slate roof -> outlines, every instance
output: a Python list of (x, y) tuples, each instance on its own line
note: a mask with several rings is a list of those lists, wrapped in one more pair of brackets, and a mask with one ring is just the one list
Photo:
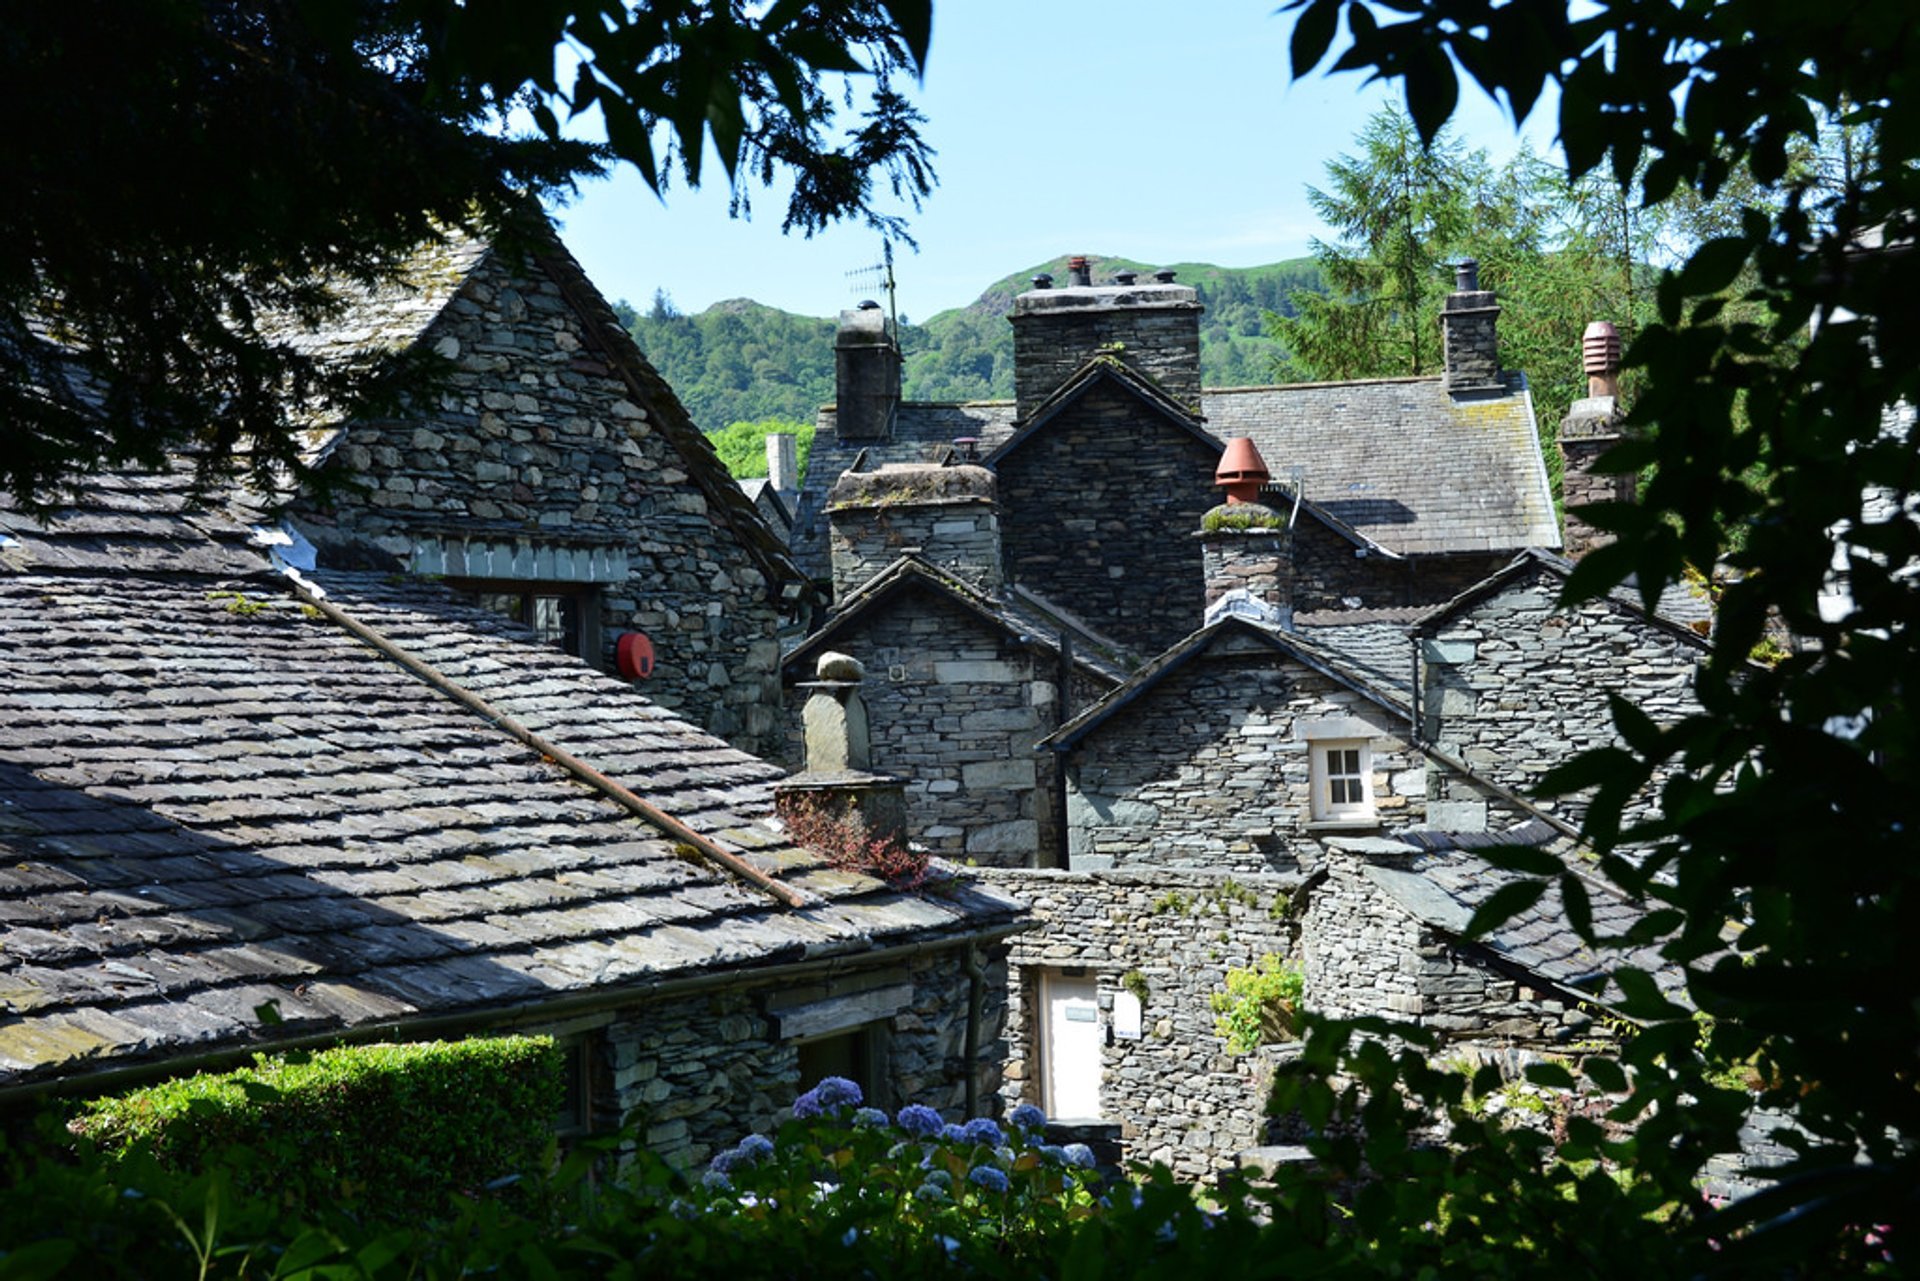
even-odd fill
[(909, 592), (927, 592), (978, 618), (982, 624), (1042, 653), (1058, 655), (1060, 632), (1068, 633), (1075, 665), (1102, 685), (1114, 685), (1124, 680), (1133, 663), (1107, 641), (1048, 611), (1035, 600), (987, 594), (919, 557), (905, 554), (840, 601), (829, 619), (782, 657), (790, 678), (810, 678), (810, 671), (793, 669), (833, 646), (839, 636)]
[(993, 447), (985, 465), (995, 466), (1060, 413), (1100, 385), (1112, 386), (1135, 398), (1146, 411), (1154, 413), (1217, 450), (1222, 445), (1202, 429), (1191, 410), (1168, 395), (1156, 381), (1113, 356), (1095, 356), (1061, 382), (1006, 439)]
[[(1493, 867), (1477, 851), (1503, 846), (1530, 845), (1554, 852), (1587, 889), (1595, 931), (1603, 938), (1623, 934), (1646, 915), (1646, 909), (1579, 863), (1574, 842), (1539, 818), (1505, 832), (1451, 833), (1427, 830), (1397, 833), (1388, 838), (1374, 838), (1374, 844), (1392, 843), (1419, 851), (1400, 867), (1369, 863), (1363, 873), (1414, 918), (1454, 936), (1463, 933), (1474, 911), (1505, 885), (1528, 878)], [(1498, 959), (1561, 986), (1599, 996), (1597, 978), (1619, 967), (1644, 969), (1671, 992), (1681, 984), (1681, 974), (1651, 946), (1594, 949), (1583, 943), (1567, 921), (1557, 883), (1553, 883), (1536, 903), (1473, 944)], [(1330, 845), (1352, 844), (1335, 837)]]
[(1439, 376), (1203, 391), (1202, 408), (1210, 432), (1223, 439), (1243, 435), (1252, 438), (1277, 480), (1303, 467), (1305, 498), (1372, 541), (1403, 556), (1561, 546), (1530, 395), (1524, 377), (1510, 373), (1505, 394), (1450, 395)]
[[(1409, 629), (1414, 636), (1431, 636), (1448, 622), (1531, 573), (1541, 571), (1565, 581), (1572, 572), (1575, 563), (1555, 553), (1537, 548), (1524, 549), (1504, 566), (1445, 603), (1426, 609)], [(1683, 584), (1672, 584), (1661, 593), (1656, 612), (1649, 614), (1637, 588), (1627, 584), (1608, 591), (1606, 599), (1618, 610), (1646, 622), (1703, 650), (1711, 649), (1711, 641), (1691, 624), (1696, 620), (1710, 619), (1710, 614)]]
[[(1303, 468), (1304, 498), (1337, 531), (1397, 555), (1409, 556), (1562, 546), (1529, 390), (1523, 375), (1509, 373), (1506, 393), (1451, 395), (1439, 376), (1203, 390), (1200, 404), (1206, 434), (1220, 442), (1242, 434), (1253, 439), (1284, 491), (1293, 467)], [(1013, 402), (946, 404), (901, 402), (890, 441), (839, 442), (832, 406), (820, 413), (808, 480), (799, 503), (791, 546), (802, 569), (815, 579), (828, 577), (827, 532), (821, 508), (827, 487), (865, 451), (867, 463), (939, 461), (956, 437), (977, 437), (982, 457), (1004, 448), (1017, 429)]]
[[(686, 852), (678, 843), (310, 609), (222, 517), (157, 514), (132, 499), (44, 529), (4, 512), (0, 570), (0, 1091), (206, 1052), (258, 1048), (296, 1037), (426, 1021), (481, 1024), (593, 1002), (639, 999), (660, 982), (819, 957), (857, 958), (877, 946), (1013, 928), (1018, 905), (965, 882), (935, 896), (902, 894), (789, 846), (765, 820), (777, 770), (670, 716), (627, 686), (536, 642), (518, 625), (459, 604), (433, 584), (345, 574), (314, 574), (330, 602), (656, 805), (810, 896), (797, 910)], [(140, 481), (99, 481), (112, 499), (145, 493)], [(270, 1001), (285, 1022), (263, 1027), (254, 1011)], [(143, 572), (112, 571), (120, 551)]]
[(1405, 607), (1303, 612), (1294, 617), (1298, 631), (1324, 649), (1338, 655), (1345, 665), (1366, 675), (1373, 682), (1407, 700), (1412, 698), (1412, 653), (1409, 627), (1427, 612), (1425, 607)]
[(1038, 742), (1037, 746), (1067, 752), (1137, 698), (1225, 639), (1249, 639), (1290, 657), (1363, 696), (1403, 721), (1410, 716), (1404, 699), (1382, 688), (1307, 633), (1283, 631), (1229, 615), (1192, 633), (1134, 672), (1127, 680)]

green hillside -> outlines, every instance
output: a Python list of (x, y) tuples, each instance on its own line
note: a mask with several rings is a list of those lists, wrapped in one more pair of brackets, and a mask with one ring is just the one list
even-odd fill
[[(732, 423), (777, 418), (810, 423), (818, 407), (833, 400), (833, 319), (798, 316), (743, 299), (719, 303), (694, 316), (677, 312), (663, 295), (645, 313), (623, 303), (618, 309), (646, 355), (680, 395), (699, 427), (711, 434)], [(1047, 270), (1062, 284), (1067, 278), (1065, 256), (1009, 275), (987, 287), (974, 303), (901, 327), (906, 398), (924, 400), (998, 399), (1012, 396), (1012, 343), (1006, 316), (1017, 293), (1031, 287), (1031, 276)], [(1271, 383), (1275, 347), (1264, 331), (1264, 311), (1288, 312), (1291, 290), (1317, 287), (1318, 275), (1311, 258), (1297, 260), (1239, 270), (1200, 263), (1172, 264), (1180, 283), (1194, 285), (1206, 309), (1202, 317), (1203, 380), (1212, 387)], [(1145, 275), (1163, 265), (1092, 255), (1094, 280), (1106, 282), (1115, 270), (1132, 269)]]

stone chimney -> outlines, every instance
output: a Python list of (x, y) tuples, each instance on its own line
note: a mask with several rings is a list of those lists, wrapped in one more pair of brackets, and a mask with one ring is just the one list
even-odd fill
[(1210, 624), (1234, 615), (1270, 627), (1292, 631), (1294, 566), (1287, 518), (1259, 502), (1260, 490), (1270, 479), (1269, 471), (1252, 440), (1240, 436), (1229, 441), (1216, 471), (1216, 484), (1225, 490), (1226, 501), (1205, 514), (1200, 532), (1205, 588), (1204, 624)]
[(1003, 583), (994, 473), (976, 465), (895, 464), (873, 471), (844, 473), (828, 494), (826, 508), (835, 599), (840, 599), (902, 556), (913, 553), (984, 591), (993, 592)]
[(776, 812), (792, 825), (797, 820), (824, 817), (843, 829), (852, 841), (904, 842), (906, 825), (905, 778), (871, 772), (869, 725), (860, 689), (865, 667), (851, 655), (828, 651), (817, 659), (815, 680), (800, 685), (810, 692), (803, 709), (806, 767), (774, 788)]
[(1626, 438), (1623, 410), (1619, 403), (1620, 336), (1613, 324), (1602, 321), (1589, 324), (1582, 337), (1583, 366), (1588, 378), (1588, 397), (1575, 401), (1561, 424), (1557, 441), (1563, 462), (1562, 483), (1563, 506), (1566, 512), (1563, 541), (1566, 554), (1575, 559), (1612, 541), (1612, 536), (1584, 523), (1574, 514), (1577, 508), (1593, 503), (1635, 501), (1638, 478), (1632, 474), (1606, 474), (1594, 470), (1599, 457)]
[(1010, 319), (1014, 328), (1015, 394), (1018, 418), (1023, 420), (1073, 373), (1097, 355), (1112, 355), (1158, 383), (1172, 398), (1198, 412), (1200, 393), (1199, 319), (1203, 309), (1193, 288), (1172, 283), (1172, 272), (1157, 273), (1154, 283), (1091, 284), (1091, 268), (1083, 257), (1069, 260), (1070, 286), (1051, 288), (1051, 279), (1016, 297)]
[(1498, 351), (1497, 322), (1500, 311), (1492, 291), (1479, 289), (1477, 261), (1469, 259), (1456, 266), (1456, 288), (1445, 300), (1441, 316), (1445, 385), (1451, 393), (1504, 390)]
[(836, 337), (836, 432), (841, 440), (888, 440), (901, 394), (901, 363), (899, 351), (887, 326), (885, 314), (876, 302), (864, 302), (857, 308), (842, 312)]
[(799, 488), (796, 438), (793, 434), (777, 433), (767, 435), (765, 442), (768, 472), (771, 487), (790, 507)]

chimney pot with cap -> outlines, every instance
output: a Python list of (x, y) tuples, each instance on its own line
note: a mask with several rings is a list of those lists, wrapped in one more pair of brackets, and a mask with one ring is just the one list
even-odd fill
[(1582, 335), (1582, 360), (1589, 382), (1589, 396), (1574, 402), (1561, 424), (1557, 441), (1563, 461), (1562, 486), (1565, 514), (1563, 539), (1565, 554), (1576, 559), (1612, 541), (1612, 537), (1579, 519), (1578, 509), (1591, 504), (1633, 502), (1637, 489), (1637, 477), (1631, 473), (1603, 473), (1597, 470), (1599, 458), (1627, 437), (1619, 394), (1620, 337), (1615, 325), (1599, 320), (1588, 325)]
[(1455, 289), (1445, 300), (1441, 314), (1444, 379), (1449, 392), (1495, 391), (1505, 389), (1499, 361), (1497, 323), (1500, 310), (1493, 292), (1479, 288), (1477, 261), (1468, 258), (1455, 266)]
[(1206, 513), (1200, 533), (1205, 591), (1204, 623), (1209, 625), (1229, 615), (1268, 626), (1292, 631), (1294, 572), (1290, 531), (1286, 517), (1259, 502), (1260, 491), (1272, 475), (1251, 438), (1238, 437), (1229, 441), (1216, 470), (1215, 483), (1226, 491), (1227, 501)]
[(1070, 287), (1092, 287), (1089, 259), (1085, 256), (1076, 255), (1069, 258), (1068, 263)]
[(1138, 273), (1131, 270), (1121, 270), (1114, 273), (1114, 282), (1122, 286), (1132, 286), (1138, 280)]

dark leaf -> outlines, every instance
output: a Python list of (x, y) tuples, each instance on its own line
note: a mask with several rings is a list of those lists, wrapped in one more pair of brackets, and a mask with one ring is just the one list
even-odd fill
[(1550, 882), (1538, 880), (1512, 883), (1502, 886), (1475, 910), (1464, 932), (1464, 936), (1470, 939), (1480, 938), (1536, 904)]

